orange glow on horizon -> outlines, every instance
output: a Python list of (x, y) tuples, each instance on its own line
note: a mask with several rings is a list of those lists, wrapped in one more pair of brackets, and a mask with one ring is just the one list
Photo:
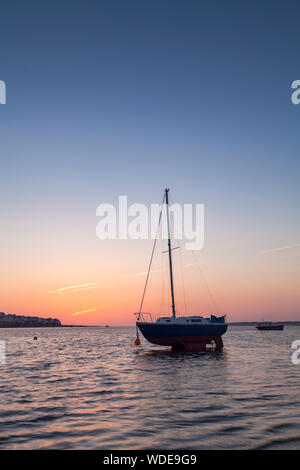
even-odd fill
[[(42, 246), (43, 239), (37, 240), (35, 244), (31, 241), (30, 251), (23, 251), (17, 246), (3, 254), (7, 270), (0, 275), (1, 312), (57, 318), (64, 324), (108, 325), (135, 325), (134, 312), (138, 311), (144, 286), (151, 249), (151, 241), (109, 241), (101, 243), (97, 240), (92, 243), (88, 240), (83, 247), (66, 237), (63, 244), (60, 236), (52, 249), (50, 245)], [(299, 252), (288, 249), (265, 254), (261, 254), (261, 247), (254, 250), (253, 246), (239, 246), (236, 242), (225, 247), (218, 244), (210, 245), (197, 255), (197, 264), (191, 253), (183, 251), (181, 260), (180, 250), (174, 251), (173, 260), (176, 311), (180, 314), (195, 314), (206, 315), (218, 313), (207, 289), (206, 280), (220, 314), (227, 313), (229, 321), (259, 321), (263, 318), (273, 320), (300, 320), (300, 294), (298, 286), (299, 270)], [(162, 253), (164, 247), (157, 246), (157, 255), (153, 262), (143, 310), (160, 315), (169, 315), (171, 310), (168, 264), (168, 256)]]

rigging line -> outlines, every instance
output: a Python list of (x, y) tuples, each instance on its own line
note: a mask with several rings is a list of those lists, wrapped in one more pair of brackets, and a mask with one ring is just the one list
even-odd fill
[[(199, 262), (194, 251), (195, 250), (191, 250), (195, 260), (198, 268), (204, 281), (207, 291), (211, 299), (213, 305), (217, 314), (220, 315), (218, 307), (216, 303), (213, 295), (210, 289), (207, 281), (203, 271), (202, 270), (199, 264)], [(173, 204), (175, 202), (171, 196), (170, 198)], [(174, 224), (175, 220), (174, 222), (173, 220), (173, 226)], [(184, 287), (184, 282), (183, 284), (183, 289)], [(185, 294), (184, 295), (185, 297)]]
[(155, 249), (159, 227), (160, 225), (165, 198), (165, 193), (164, 195), (160, 211), (158, 224), (156, 232), (156, 234), (153, 246), (149, 264), (146, 280), (143, 293), (139, 311), (137, 319), (139, 320), (140, 318), (141, 313), (143, 305), (145, 295), (149, 278), (150, 272), (151, 267)]
[(164, 262), (165, 258), (163, 254), (163, 239), (161, 239), (161, 262), (162, 270), (161, 274), (162, 274), (161, 278), (162, 286), (161, 300), (160, 305), (160, 315), (162, 315), (162, 313), (165, 309), (164, 295), (165, 289), (165, 279), (166, 275), (165, 268), (165, 264)]
[[(180, 247), (179, 246), (180, 258), (181, 273), (181, 277), (183, 296), (185, 309), (185, 313), (187, 316), (187, 314), (186, 293), (184, 279), (183, 271), (182, 256), (182, 240), (179, 241)], [(175, 232), (175, 217), (173, 217), (173, 232)], [(170, 199), (173, 205), (175, 202), (172, 196), (170, 196)], [(177, 232), (180, 233), (181, 233), (181, 231)], [(177, 229), (177, 224), (176, 227)]]
[(181, 274), (182, 281), (183, 293), (184, 302), (185, 310), (185, 315), (187, 315), (187, 309), (186, 298), (185, 287), (183, 271), (182, 255), (181, 248), (180, 251), (180, 258)]
[(198, 261), (195, 253), (194, 250), (191, 250), (193, 255), (196, 262), (196, 264), (201, 274), (207, 289), (208, 293), (210, 297), (214, 307), (217, 314), (220, 315), (219, 310), (216, 303), (213, 295), (210, 289), (207, 281), (203, 271), (202, 270)]
[(160, 308), (160, 315), (165, 314), (166, 309), (165, 306), (165, 289), (167, 272), (165, 268), (165, 266), (163, 262), (162, 279), (162, 290)]
[[(163, 259), (162, 250), (160, 250), (161, 252), (161, 277), (162, 289), (163, 289), (163, 277), (164, 272)], [(162, 293), (160, 301), (160, 315), (161, 317), (162, 309), (162, 304), (163, 294), (163, 290), (162, 291)]]

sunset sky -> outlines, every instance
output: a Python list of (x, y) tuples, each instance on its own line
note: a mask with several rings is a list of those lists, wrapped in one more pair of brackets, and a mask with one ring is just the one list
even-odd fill
[[(96, 236), (96, 208), (101, 203), (117, 204), (119, 195), (127, 195), (129, 203), (160, 203), (165, 187), (169, 187), (173, 200), (180, 203), (203, 203), (205, 207), (205, 238), (203, 250), (197, 252), (198, 267), (192, 253), (184, 250), (173, 252), (177, 310), (184, 314), (227, 313), (229, 321), (300, 320), (300, 290), (299, 286), (300, 240), (299, 207), (300, 107), (291, 103), (291, 83), (299, 78), (300, 9), (298, 1), (262, 1), (258, 2), (174, 0), (127, 0), (41, 2), (29, 1), (1, 2), (0, 57), (0, 79), (7, 83), (7, 105), (0, 105), (0, 215), (0, 312), (57, 317), (65, 324), (116, 325), (134, 325), (133, 312), (138, 310), (152, 247), (152, 240), (99, 240)], [(169, 314), (167, 259), (159, 242), (144, 310), (161, 314)], [(218, 310), (214, 306), (198, 266), (206, 278)]]

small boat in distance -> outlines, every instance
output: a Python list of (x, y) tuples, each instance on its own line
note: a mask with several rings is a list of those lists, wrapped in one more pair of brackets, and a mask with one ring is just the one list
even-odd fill
[(166, 189), (164, 195), (158, 226), (161, 221), (161, 217), (164, 204), (166, 204), (167, 214), (168, 242), (169, 264), (172, 311), (172, 317), (164, 316), (154, 320), (151, 314), (146, 314), (142, 312), (142, 308), (150, 272), (155, 246), (155, 239), (151, 257), (139, 312), (135, 314), (137, 319), (136, 323), (137, 333), (136, 345), (140, 344), (138, 333), (138, 329), (150, 343), (165, 346), (171, 346), (173, 350), (204, 351), (208, 350), (206, 345), (215, 346), (216, 350), (221, 350), (223, 347), (222, 335), (227, 331), (226, 315), (218, 317), (214, 315), (210, 315), (210, 317), (194, 316), (176, 316), (172, 263), (172, 252), (170, 234), (169, 209), (168, 193), (170, 189)]
[(267, 322), (261, 322), (256, 325), (256, 329), (261, 330), (280, 330), (280, 331), (284, 329), (284, 325), (279, 323)]

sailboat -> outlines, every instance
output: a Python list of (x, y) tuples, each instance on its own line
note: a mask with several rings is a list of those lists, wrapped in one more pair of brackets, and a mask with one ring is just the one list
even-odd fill
[(266, 322), (268, 321), (264, 322), (261, 322), (256, 325), (256, 329), (260, 330), (264, 330), (268, 331), (273, 330), (277, 330), (281, 331), (284, 329), (284, 325), (281, 323)]
[[(210, 317), (204, 317), (196, 315), (190, 316), (176, 316), (173, 275), (172, 258), (172, 250), (170, 232), (169, 199), (169, 189), (165, 189), (162, 206), (166, 203), (167, 213), (168, 245), (170, 284), (172, 305), (172, 315), (160, 317), (154, 320), (151, 314), (146, 314), (142, 312), (142, 308), (150, 272), (156, 241), (155, 239), (153, 248), (139, 312), (135, 314), (137, 319), (136, 323), (137, 333), (136, 345), (140, 344), (139, 336), (139, 330), (149, 342), (157, 345), (166, 346), (171, 346), (173, 350), (204, 351), (213, 346), (217, 350), (221, 350), (223, 347), (222, 335), (227, 331), (226, 315), (220, 316), (211, 315)], [(162, 210), (160, 213), (159, 224), (161, 220)]]

